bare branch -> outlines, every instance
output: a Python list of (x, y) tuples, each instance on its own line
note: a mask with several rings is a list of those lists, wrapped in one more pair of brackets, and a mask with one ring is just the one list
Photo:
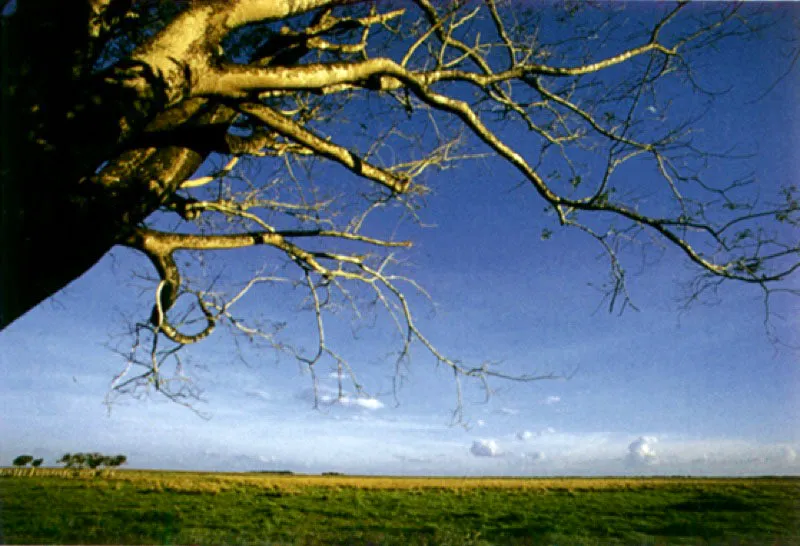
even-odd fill
[(396, 193), (404, 193), (409, 185), (410, 179), (369, 164), (350, 151), (318, 136), (314, 133), (268, 107), (263, 105), (246, 103), (239, 106), (241, 111), (256, 118), (278, 133), (297, 142), (317, 154), (338, 162), (357, 174), (377, 182)]

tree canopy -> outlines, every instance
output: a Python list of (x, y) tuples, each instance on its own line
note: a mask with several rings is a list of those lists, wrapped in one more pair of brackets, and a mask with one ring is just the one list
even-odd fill
[(30, 455), (20, 455), (14, 459), (12, 463), (14, 466), (18, 466), (22, 467), (26, 466), (34, 461), (34, 457)]
[[(355, 2), (347, 0), (210, 0), (193, 2), (110, 0), (7, 2), (2, 19), (2, 121), (9, 138), (2, 139), (2, 323), (4, 327), (78, 277), (118, 244), (145, 254), (153, 265), (153, 304), (130, 324), (130, 344), (120, 352), (129, 364), (114, 381), (118, 393), (154, 388), (178, 401), (195, 394), (181, 372), (180, 349), (221, 329), (291, 355), (313, 372), (319, 361), (330, 360), (340, 379), (362, 389), (355, 372), (325, 339), (325, 316), (345, 306), (356, 314), (378, 306), (399, 332), (398, 369), (418, 342), (458, 376), (504, 376), (486, 364), (466, 365), (439, 351), (417, 326), (407, 293), (425, 290), (398, 267), (412, 241), (395, 237), (397, 223), (417, 220), (427, 194), (430, 173), (478, 162), (492, 169), (501, 164), (515, 173), (512, 181), (489, 180), (501, 191), (522, 183), (540, 197), (544, 240), (560, 229), (579, 230), (607, 256), (608, 276), (604, 288), (611, 310), (630, 306), (621, 248), (653, 244), (677, 248), (698, 273), (688, 297), (697, 298), (730, 282), (748, 283), (762, 289), (767, 310), (772, 293), (797, 293), (792, 284), (799, 266), (797, 187), (792, 180), (763, 187), (747, 176), (727, 176), (712, 166), (740, 153), (722, 141), (717, 149), (703, 149), (692, 129), (720, 92), (703, 83), (701, 60), (708, 49), (751, 38), (770, 27), (770, 11), (737, 4), (661, 4), (644, 9), (592, 3), (524, 4), (497, 2)], [(317, 330), (317, 346), (306, 352), (280, 338), (283, 325), (239, 311), (247, 296), (284, 282), (303, 290)], [(245, 248), (260, 250), (264, 266), (247, 278), (225, 284), (220, 276), (203, 274), (207, 254)]]
[(121, 454), (113, 456), (104, 455), (98, 452), (92, 452), (90, 453), (66, 453), (56, 462), (65, 464), (67, 468), (74, 468), (81, 469), (85, 466), (91, 469), (97, 469), (104, 466), (111, 468), (121, 466), (127, 462), (127, 456)]

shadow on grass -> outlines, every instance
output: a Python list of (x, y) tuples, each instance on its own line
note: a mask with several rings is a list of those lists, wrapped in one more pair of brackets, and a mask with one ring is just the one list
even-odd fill
[(668, 506), (668, 510), (673, 510), (681, 512), (747, 512), (758, 511), (757, 507), (740, 498), (723, 494), (713, 493), (706, 493), (689, 500), (674, 504)]

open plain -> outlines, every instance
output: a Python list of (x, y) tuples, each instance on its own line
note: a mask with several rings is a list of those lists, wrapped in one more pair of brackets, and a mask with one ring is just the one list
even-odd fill
[(800, 544), (800, 478), (430, 478), (217, 473), (123, 470), (94, 472), (52, 469), (20, 470), (5, 469), (0, 477), (0, 538), (4, 543), (227, 544), (678, 544)]

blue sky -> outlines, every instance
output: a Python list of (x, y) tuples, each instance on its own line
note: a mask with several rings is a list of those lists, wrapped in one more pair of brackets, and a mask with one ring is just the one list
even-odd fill
[[(103, 404), (111, 379), (124, 363), (104, 346), (123, 327), (119, 315), (148, 309), (149, 295), (138, 293), (130, 271), (148, 271), (146, 259), (119, 248), (55, 297), (0, 333), (0, 465), (25, 452), (52, 462), (65, 452), (92, 451), (127, 454), (130, 467), (224, 470), (288, 469), (300, 472), (332, 471), (389, 474), (521, 475), (602, 474), (800, 474), (800, 377), (798, 351), (771, 343), (762, 326), (763, 306), (759, 290), (730, 284), (715, 305), (696, 305), (683, 312), (681, 282), (691, 278), (692, 270), (677, 252), (671, 251), (630, 279), (630, 291), (641, 312), (607, 313), (591, 283), (601, 281), (606, 270), (595, 246), (578, 233), (556, 232), (552, 240), (540, 241), (542, 203), (528, 187), (517, 188), (513, 173), (489, 161), (446, 172), (428, 180), (434, 191), (422, 216), (433, 228), (409, 231), (417, 245), (407, 254), (415, 278), (429, 291), (436, 305), (417, 300), (419, 326), (443, 352), (469, 362), (498, 361), (509, 371), (570, 375), (569, 379), (520, 384), (498, 381), (488, 402), (476, 385), (465, 385), (465, 426), (452, 426), (449, 419), (456, 402), (452, 376), (422, 351), (416, 352), (397, 406), (391, 392), (392, 362), (387, 356), (387, 323), (360, 329), (355, 339), (345, 317), (330, 328), (340, 350), (358, 370), (371, 395), (312, 408), (309, 377), (292, 360), (245, 348), (241, 363), (229, 338), (219, 334), (190, 349), (198, 367), (192, 370), (208, 401), (196, 406), (207, 418), (159, 398), (117, 401), (109, 414)], [(737, 84), (731, 92), (720, 97), (697, 129), (709, 139), (759, 152), (745, 165), (767, 189), (796, 178), (798, 171), (800, 70), (796, 69), (763, 98), (753, 103), (788, 66), (778, 35), (790, 32), (791, 18), (786, 16), (780, 28), (742, 46), (719, 51), (707, 60), (708, 82)], [(800, 345), (797, 301), (775, 299), (781, 340)], [(256, 302), (268, 315), (293, 317), (293, 308), (278, 297)], [(298, 338), (311, 337), (307, 316), (293, 325)], [(336, 383), (322, 373), (323, 402)], [(236, 254), (235, 260), (258, 260), (259, 254)], [(782, 7), (798, 17), (798, 8)]]

